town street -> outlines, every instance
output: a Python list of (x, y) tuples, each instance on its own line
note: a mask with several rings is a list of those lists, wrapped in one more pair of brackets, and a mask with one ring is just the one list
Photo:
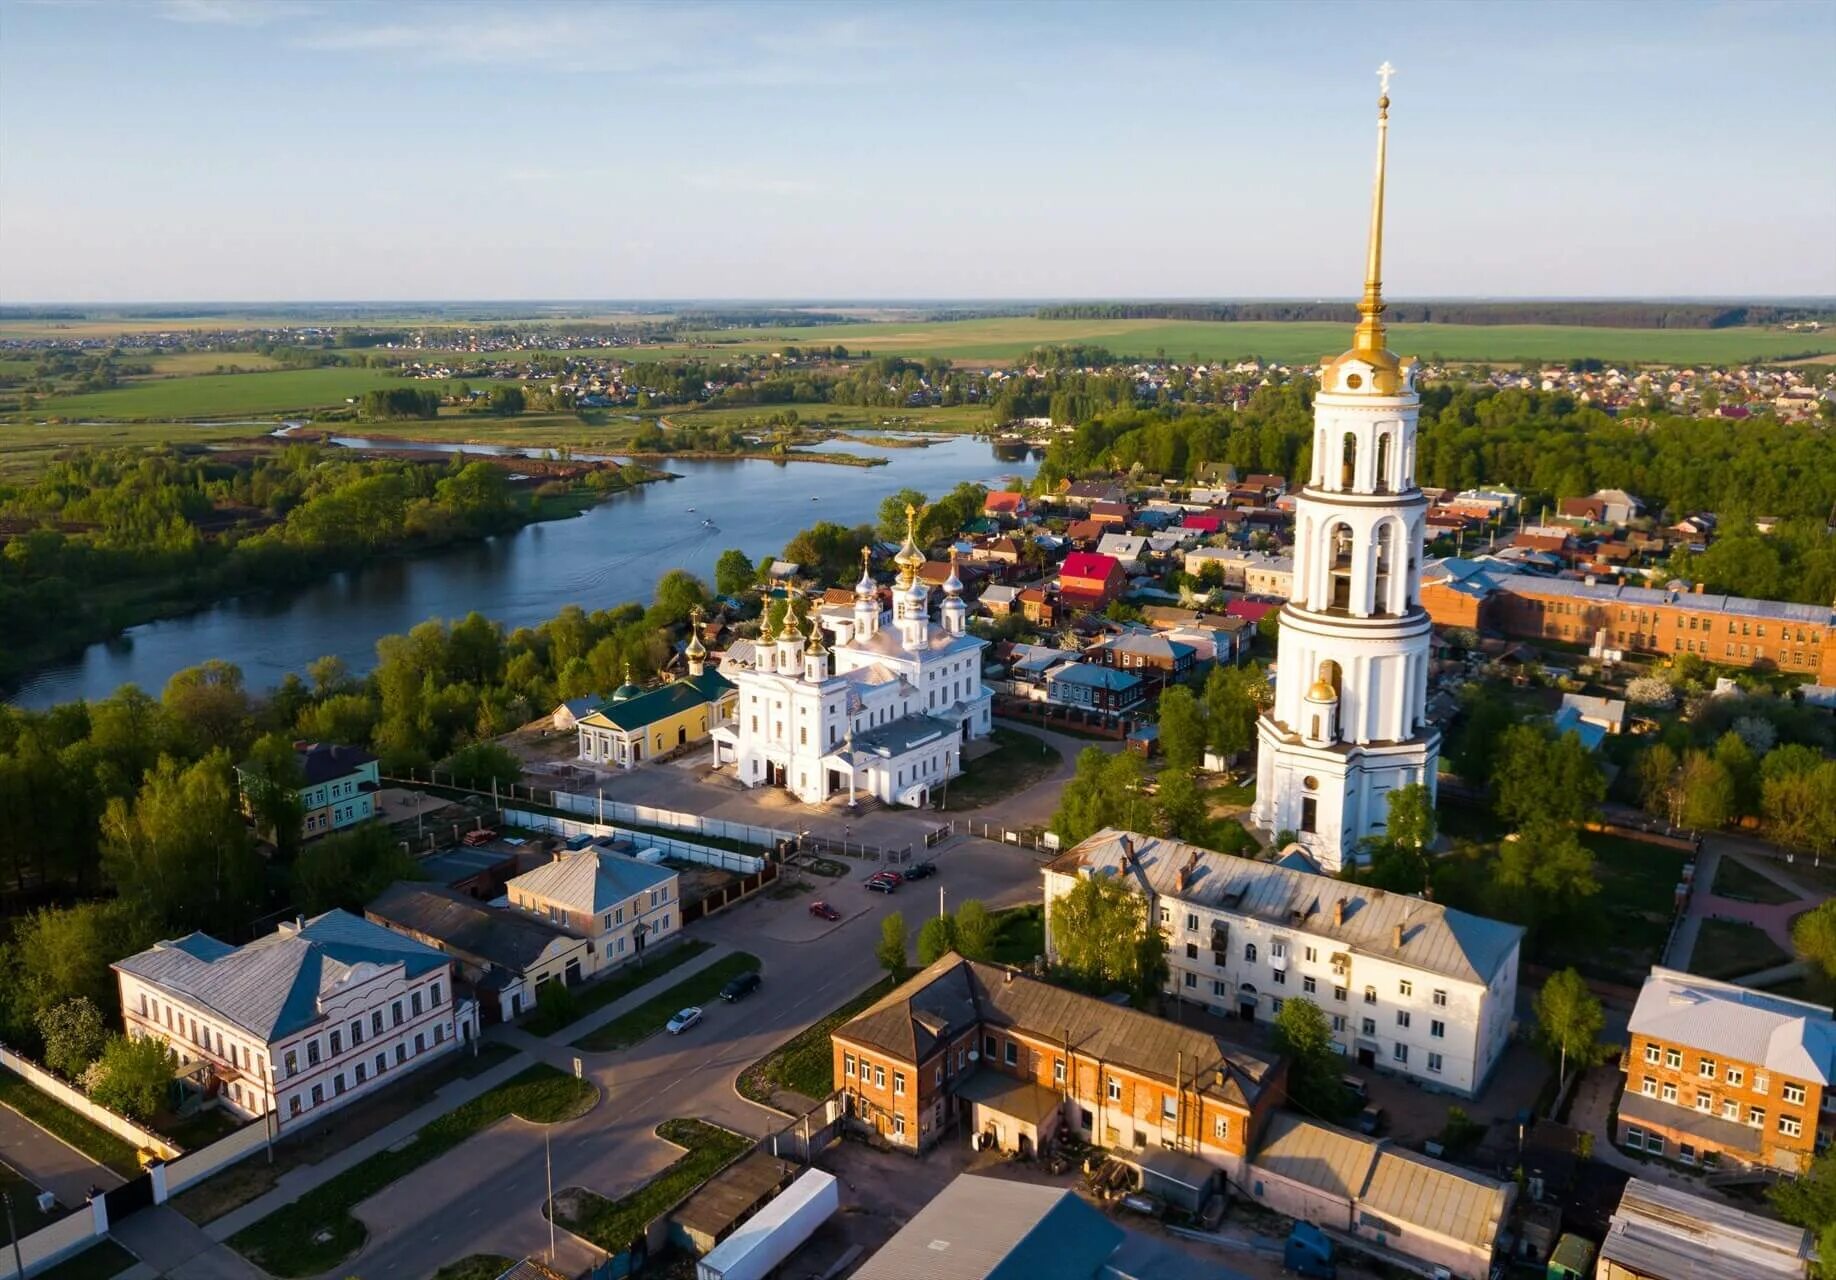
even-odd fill
[[(585, 1071), (605, 1095), (585, 1117), (549, 1129), (555, 1191), (579, 1185), (614, 1198), (641, 1184), (681, 1154), (652, 1133), (658, 1122), (677, 1117), (700, 1117), (758, 1137), (786, 1125), (786, 1116), (742, 1099), (732, 1087), (739, 1071), (870, 984), (881, 973), (872, 953), (884, 915), (902, 910), (912, 939), (944, 888), (947, 906), (975, 896), (994, 906), (1016, 905), (1039, 898), (1038, 859), (1027, 851), (960, 837), (936, 851), (940, 876), (886, 896), (866, 892), (862, 870), (817, 890), (847, 915), (825, 930), (806, 913), (813, 894), (778, 902), (764, 897), (690, 928), (693, 935), (716, 942), (715, 949), (661, 980), (664, 988), (736, 948), (761, 958), (764, 986), (742, 1003), (707, 1005), (704, 1023), (678, 1038), (659, 1034), (624, 1052), (583, 1055)], [(361, 1253), (332, 1274), (420, 1279), (439, 1266), (474, 1252), (546, 1256), (550, 1231), (541, 1211), (547, 1182), (542, 1128), (513, 1119), (501, 1123), (372, 1197), (357, 1209), (371, 1236)], [(657, 993), (654, 988), (627, 997), (547, 1042), (502, 1027), (491, 1033), (562, 1069), (571, 1070), (575, 1051), (566, 1042)], [(557, 1231), (557, 1267), (571, 1274), (597, 1260), (595, 1252)]]

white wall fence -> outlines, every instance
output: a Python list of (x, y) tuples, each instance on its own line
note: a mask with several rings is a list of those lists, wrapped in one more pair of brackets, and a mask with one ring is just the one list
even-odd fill
[(582, 821), (525, 810), (504, 809), (501, 817), (505, 825), (547, 832), (569, 838), (580, 836), (626, 838), (641, 847), (655, 847), (669, 857), (715, 867), (742, 875), (758, 874), (766, 865), (765, 859), (642, 831), (636, 831), (614, 825)]
[(759, 846), (775, 846), (779, 840), (796, 840), (797, 832), (711, 818), (693, 814), (605, 800), (602, 794), (589, 795), (556, 790), (551, 795), (550, 804), (555, 808), (571, 813), (590, 814), (596, 822), (653, 827), (732, 840)]
[(77, 1088), (32, 1061), (4, 1048), (0, 1048), (0, 1066), (22, 1077), (36, 1089), (105, 1130), (138, 1147), (150, 1148), (168, 1160), (178, 1158), (181, 1150), (166, 1139), (91, 1100)]
[(215, 1142), (165, 1165), (163, 1171), (164, 1196), (175, 1195), (187, 1187), (265, 1148), (269, 1141), (269, 1119), (265, 1116), (245, 1125)]
[[(79, 1252), (108, 1233), (107, 1214), (103, 1198), (99, 1196), (89, 1204), (21, 1239), (17, 1244), (18, 1256), (25, 1276), (32, 1276)], [(11, 1247), (0, 1247), (0, 1270), (10, 1276), (13, 1272), (14, 1257)]]

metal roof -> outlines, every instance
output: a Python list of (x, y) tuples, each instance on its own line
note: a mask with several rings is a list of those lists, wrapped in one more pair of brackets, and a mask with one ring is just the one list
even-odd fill
[(1361, 1194), (1376, 1158), (1376, 1143), (1351, 1132), (1308, 1121), (1291, 1113), (1277, 1113), (1269, 1118), (1262, 1146), (1253, 1159), (1256, 1167), (1349, 1200)]
[[(1124, 869), (1124, 840), (1133, 848), (1129, 877), (1144, 892), (1219, 912), (1332, 939), (1357, 952), (1474, 983), (1487, 984), (1516, 955), (1524, 930), (1518, 926), (1473, 915), (1409, 895), (1392, 893), (1285, 866), (1226, 855), (1188, 843), (1109, 828), (1092, 835), (1048, 865), (1046, 870), (1068, 875)], [(1335, 905), (1345, 902), (1343, 922), (1335, 924)], [(1396, 926), (1402, 926), (1401, 945), (1396, 942)]]
[(1629, 1023), (1629, 1031), (1663, 1042), (1686, 1046), (1727, 1058), (1762, 1066), (1779, 1075), (1829, 1085), (1836, 1076), (1836, 1026), (1830, 1008), (1655, 966), (1646, 977)]
[(401, 963), (408, 978), (451, 965), (449, 958), (436, 949), (339, 909), (300, 923), (283, 923), (274, 933), (236, 949), (202, 933), (159, 943), (111, 966), (199, 1006), (268, 1043), (319, 1021), (318, 999), (351, 980), (363, 980), (377, 970)]
[(1705, 613), (1716, 613), (1824, 626), (1836, 623), (1836, 613), (1827, 605), (1750, 598), (1717, 593), (1681, 591), (1518, 573), (1506, 562), (1491, 560), (1482, 562), (1449, 558), (1424, 565), (1423, 582), (1446, 580), (1449, 585), (1468, 583), (1485, 590), (1502, 590), (1516, 595), (1576, 598), (1604, 605), (1614, 604), (1635, 607), (1667, 606)]
[(1067, 1189), (964, 1173), (949, 1184), (854, 1273), (855, 1280), (1033, 1280), (1047, 1276), (1073, 1280), (1092, 1278), (1123, 1241), (1123, 1231)]
[(575, 910), (597, 914), (647, 890), (676, 879), (675, 872), (620, 853), (592, 849), (560, 854), (552, 862), (515, 877), (508, 886)]
[(539, 961), (557, 940), (580, 947), (580, 940), (524, 912), (490, 907), (466, 894), (435, 884), (402, 881), (392, 884), (366, 906), (366, 916), (377, 923), (394, 924), (418, 934), (434, 938), (454, 954), (520, 974)]
[(1628, 1182), (1598, 1254), (1601, 1265), (1609, 1261), (1642, 1276), (1682, 1280), (1802, 1280), (1807, 1275), (1812, 1243), (1811, 1231), (1772, 1220), (1666, 1185), (1635, 1178)]

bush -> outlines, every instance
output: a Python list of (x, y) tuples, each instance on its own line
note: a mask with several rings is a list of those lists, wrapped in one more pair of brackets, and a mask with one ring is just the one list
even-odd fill
[(44, 1064), (71, 1079), (76, 1079), (100, 1056), (106, 1044), (107, 1034), (101, 1012), (89, 998), (79, 996), (39, 1012), (35, 1021), (44, 1044)]
[(174, 1077), (176, 1056), (164, 1041), (151, 1036), (133, 1038), (115, 1035), (107, 1041), (98, 1060), (90, 1066), (84, 1077), (85, 1088), (93, 1100), (131, 1119), (148, 1120), (165, 1105)]
[(1650, 707), (1656, 709), (1668, 709), (1676, 705), (1677, 697), (1676, 690), (1667, 682), (1654, 676), (1640, 676), (1629, 681), (1626, 687), (1626, 700), (1634, 705)]

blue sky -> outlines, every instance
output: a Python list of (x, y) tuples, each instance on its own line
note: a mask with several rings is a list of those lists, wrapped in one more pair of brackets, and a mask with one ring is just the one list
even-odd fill
[(370, 4), (341, 0), (0, 3), (0, 301), (538, 298), (1343, 297), (1357, 292), (1379, 62), (1395, 63), (1387, 288), (1393, 296), (1730, 296), (1836, 294), (1836, 4), (936, 4)]

